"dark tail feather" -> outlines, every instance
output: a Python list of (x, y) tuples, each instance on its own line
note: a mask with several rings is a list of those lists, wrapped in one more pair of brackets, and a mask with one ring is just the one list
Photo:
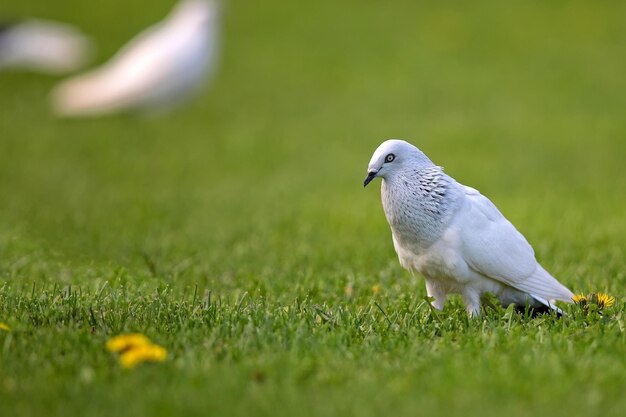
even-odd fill
[(548, 306), (543, 305), (534, 307), (527, 304), (528, 305), (522, 306), (516, 306), (516, 310), (518, 313), (526, 315), (531, 318), (535, 318), (545, 314), (556, 314), (559, 318), (563, 316), (562, 310), (552, 308)]

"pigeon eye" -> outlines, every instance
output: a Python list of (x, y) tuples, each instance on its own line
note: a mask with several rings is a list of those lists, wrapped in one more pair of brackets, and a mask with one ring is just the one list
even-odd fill
[(395, 158), (395, 155), (392, 153), (388, 154), (385, 158), (385, 162), (390, 163), (388, 162), (392, 162)]

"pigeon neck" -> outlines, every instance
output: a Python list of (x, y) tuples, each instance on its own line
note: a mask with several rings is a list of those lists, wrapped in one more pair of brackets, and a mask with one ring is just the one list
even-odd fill
[(416, 248), (424, 249), (429, 246), (440, 236), (456, 208), (457, 192), (453, 182), (443, 171), (440, 167), (432, 165), (424, 168), (411, 168), (399, 171), (383, 180), (382, 191), (383, 208), (394, 235), (396, 239)]

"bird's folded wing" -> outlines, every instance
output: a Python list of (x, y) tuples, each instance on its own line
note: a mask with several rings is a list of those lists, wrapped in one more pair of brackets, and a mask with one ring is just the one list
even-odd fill
[(468, 265), (477, 272), (529, 294), (549, 300), (556, 299), (567, 299), (571, 293), (537, 263), (533, 249), (524, 237), (500, 212), (491, 201), (472, 188), (465, 186), (465, 204), (455, 219), (460, 230), (463, 255)]

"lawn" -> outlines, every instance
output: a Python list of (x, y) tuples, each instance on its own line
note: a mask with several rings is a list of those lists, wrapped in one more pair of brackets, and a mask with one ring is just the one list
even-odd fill
[[(58, 78), (20, 72), (0, 73), (0, 319), (11, 331), (0, 330), (0, 416), (360, 416), (609, 416), (626, 414), (626, 271), (626, 116), (626, 1), (426, 2), (233, 0), (225, 7), (223, 52), (219, 72), (209, 88), (183, 108), (162, 117), (126, 115), (80, 120), (57, 120), (48, 109), (47, 94)], [(541, 264), (575, 292), (602, 291), (616, 296), (616, 304), (599, 315), (566, 305), (567, 316), (530, 318), (506, 308), (487, 309), (480, 318), (468, 319), (459, 299), (452, 299), (441, 314), (430, 311), (421, 277), (413, 278), (399, 266), (382, 210), (377, 181), (364, 190), (362, 183), (370, 156), (381, 140), (401, 137), (417, 145), (452, 176), (486, 194), (532, 243)], [(97, 40), (97, 61), (105, 60), (126, 40), (167, 13), (172, 1), (3, 0), (3, 10), (14, 16), (31, 15), (75, 23)], [(140, 332), (168, 350), (167, 361), (123, 370), (104, 345), (113, 335)]]

